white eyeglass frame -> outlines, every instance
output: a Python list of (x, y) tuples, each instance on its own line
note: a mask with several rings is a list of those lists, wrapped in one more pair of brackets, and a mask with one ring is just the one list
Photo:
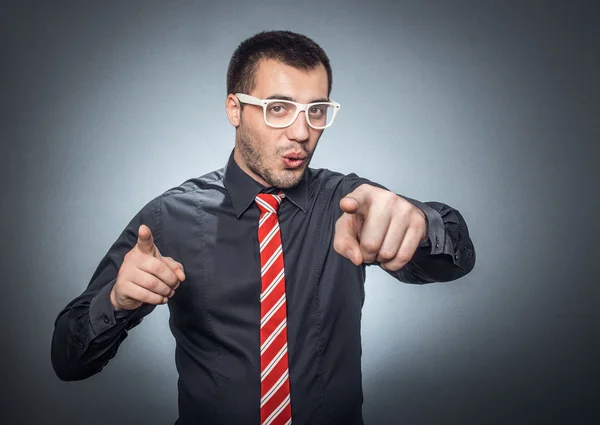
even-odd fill
[[(265, 123), (269, 126), (275, 128), (286, 128), (293, 124), (297, 118), (300, 112), (304, 111), (307, 123), (312, 129), (321, 130), (331, 126), (341, 106), (338, 102), (331, 100), (327, 102), (316, 102), (305, 104), (282, 99), (260, 99), (253, 96), (242, 93), (236, 93), (235, 95), (242, 103), (260, 106), (262, 106), (264, 119)], [(270, 103), (276, 103), (279, 102), (287, 102), (296, 105), (296, 111), (294, 116), (290, 123), (286, 125), (276, 126), (268, 123), (266, 115), (267, 107)], [(314, 126), (311, 124), (306, 111), (313, 105), (320, 105), (322, 104), (326, 104), (333, 107), (333, 114), (330, 122), (325, 126)]]

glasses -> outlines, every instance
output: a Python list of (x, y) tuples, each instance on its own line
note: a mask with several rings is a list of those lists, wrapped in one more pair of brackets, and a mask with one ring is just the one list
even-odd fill
[(317, 102), (306, 104), (299, 103), (287, 100), (273, 99), (261, 99), (242, 93), (236, 93), (236, 97), (243, 103), (260, 106), (263, 106), (264, 117), (265, 123), (271, 127), (276, 128), (284, 128), (290, 126), (296, 119), (300, 112), (304, 111), (307, 122), (312, 129), (324, 129), (331, 126), (335, 117), (341, 106), (340, 104), (334, 101), (324, 102)]

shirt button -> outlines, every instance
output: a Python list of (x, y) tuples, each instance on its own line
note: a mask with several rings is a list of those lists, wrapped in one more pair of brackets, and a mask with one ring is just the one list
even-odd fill
[(109, 318), (107, 316), (103, 316), (103, 320), (107, 325), (109, 322)]

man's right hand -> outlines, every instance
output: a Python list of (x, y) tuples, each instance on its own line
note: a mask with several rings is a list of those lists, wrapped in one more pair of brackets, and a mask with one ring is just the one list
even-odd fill
[(125, 256), (114, 285), (110, 294), (111, 302), (116, 310), (134, 310), (144, 303), (156, 305), (166, 304), (185, 277), (183, 265), (169, 257), (163, 257), (154, 243), (151, 231), (147, 226), (141, 225), (138, 230), (138, 239), (136, 244)]

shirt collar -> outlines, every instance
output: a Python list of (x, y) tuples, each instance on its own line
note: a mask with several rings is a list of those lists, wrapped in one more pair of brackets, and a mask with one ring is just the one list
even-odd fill
[[(245, 173), (234, 160), (234, 150), (232, 150), (225, 168), (224, 175), (224, 184), (231, 198), (234, 210), (238, 218), (254, 201), (258, 193), (278, 191), (278, 188), (267, 188)], [(305, 213), (308, 201), (308, 167), (304, 173), (300, 182), (295, 187), (283, 189), (285, 197)]]

